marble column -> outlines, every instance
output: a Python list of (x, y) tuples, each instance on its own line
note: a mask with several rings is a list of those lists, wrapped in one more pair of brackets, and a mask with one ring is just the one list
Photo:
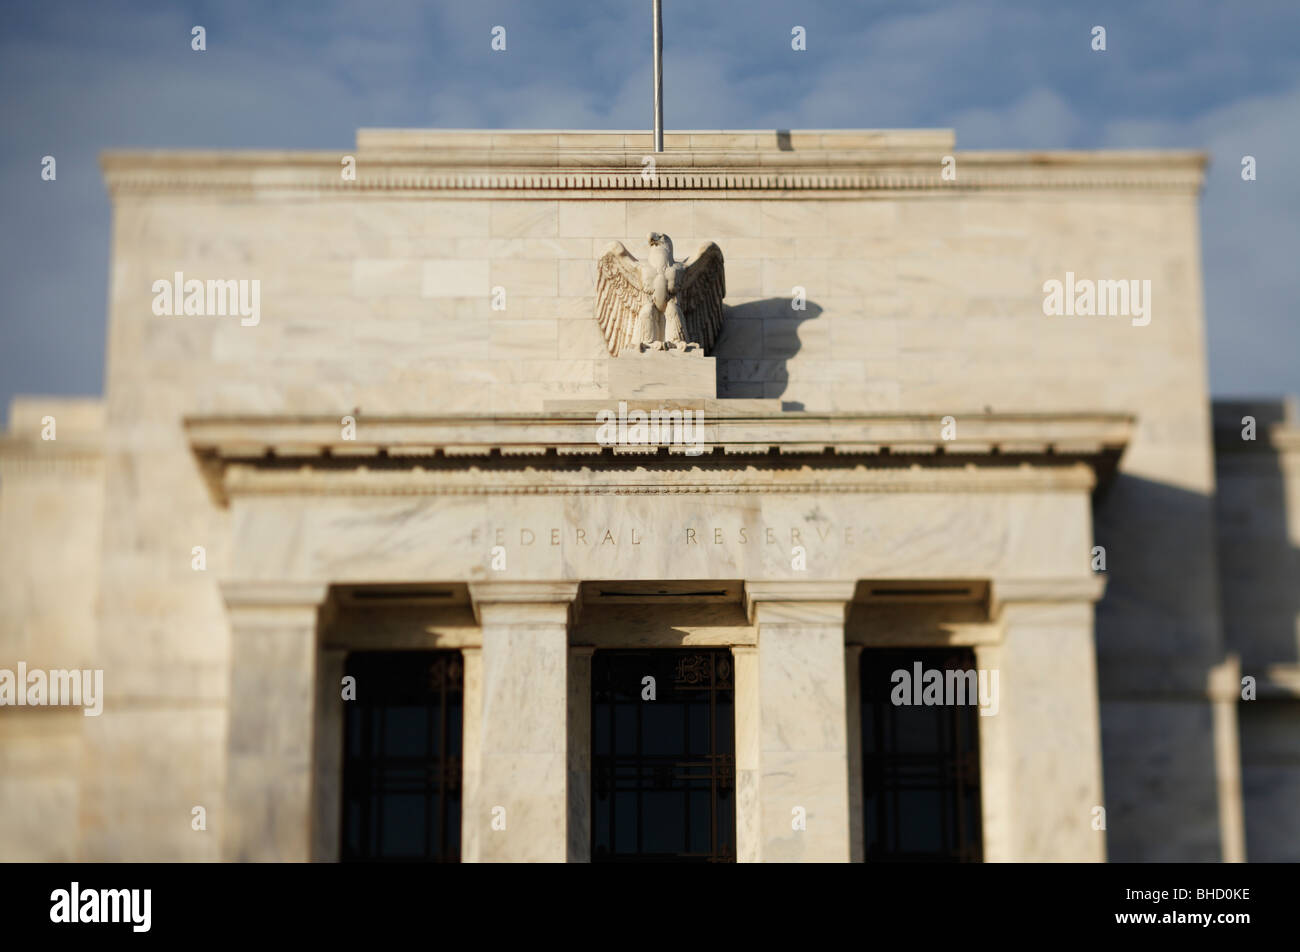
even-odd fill
[(762, 852), (761, 844), (762, 828), (761, 805), (759, 796), (760, 776), (760, 703), (758, 649), (756, 645), (733, 645), (731, 649), (734, 662), (734, 682), (736, 797), (736, 840), (737, 862), (761, 862)]
[(1208, 691), (1211, 700), (1218, 798), (1222, 861), (1233, 863), (1247, 862), (1241, 775), (1240, 732), (1237, 714), (1242, 685), (1239, 656), (1228, 656), (1210, 671)]
[(993, 586), (994, 614), (1003, 629), (1001, 643), (976, 648), (977, 668), (998, 672), (997, 713), (979, 716), (985, 861), (1029, 862), (1106, 861), (1099, 714), (1092, 605), (1105, 587), (1101, 578), (1055, 580), (995, 581)]
[(463, 662), (462, 723), (462, 775), (461, 862), (480, 862), (480, 817), (479, 782), (481, 739), (482, 695), (482, 646), (468, 646), (461, 649)]
[[(757, 629), (758, 647), (756, 660), (758, 767), (758, 859), (765, 862), (799, 861), (842, 862), (850, 859), (850, 839), (844, 626), (855, 583), (811, 581), (807, 582), (747, 582), (745, 595), (750, 618)], [(742, 738), (737, 736), (738, 756)]]
[(314, 819), (313, 830), (313, 862), (339, 862), (342, 814), (342, 774), (344, 731), (344, 704), (341, 688), (347, 653), (344, 649), (321, 649), (318, 657), (316, 706)]
[(846, 645), (845, 659), (847, 749), (849, 793), (850, 862), (864, 863), (865, 854), (864, 804), (860, 667), (863, 644)]
[(222, 858), (227, 861), (309, 861), (313, 854), (315, 720), (319, 613), (329, 588), (322, 584), (250, 582), (226, 582), (221, 587), (231, 627), (231, 668), (225, 798), (222, 816)]
[(579, 589), (578, 583), (532, 582), (471, 583), (470, 592), (482, 630), (478, 773), (473, 803), (466, 797), (465, 812), (477, 844), (477, 860), (487, 862), (564, 862), (569, 855), (568, 726), (569, 628)]
[(569, 649), (568, 691), (568, 795), (569, 807), (568, 862), (591, 862), (591, 714), (592, 707), (591, 684), (592, 658), (595, 650), (593, 646), (574, 646)]

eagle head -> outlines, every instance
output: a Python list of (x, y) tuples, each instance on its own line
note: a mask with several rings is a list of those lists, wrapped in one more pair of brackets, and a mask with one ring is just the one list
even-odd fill
[[(649, 232), (647, 240), (648, 244), (652, 250), (651, 259), (659, 266), (664, 266), (673, 262), (673, 247), (671, 239), (665, 233)], [(657, 250), (666, 260), (657, 262), (659, 255), (655, 254)]]

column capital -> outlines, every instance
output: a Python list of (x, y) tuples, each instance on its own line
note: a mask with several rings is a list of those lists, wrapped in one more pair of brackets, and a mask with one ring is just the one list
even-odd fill
[(1007, 577), (993, 579), (990, 588), (990, 616), (996, 618), (1002, 605), (1013, 602), (1041, 603), (1046, 602), (1098, 602), (1104, 594), (1107, 580), (1105, 575), (1097, 574), (1075, 576), (1037, 578)]
[(329, 584), (321, 582), (270, 580), (227, 580), (220, 582), (219, 587), (229, 617), (258, 626), (258, 621), (281, 624), (295, 615), (302, 616), (293, 620), (302, 623), (315, 624), (320, 610), (328, 603)]
[(843, 623), (847, 606), (852, 601), (857, 583), (852, 580), (775, 580), (771, 581), (745, 581), (744, 592), (746, 613), (751, 624), (757, 623), (760, 605), (767, 604), (779, 609), (778, 620), (790, 623), (813, 622)]
[(321, 582), (286, 581), (280, 580), (226, 580), (219, 583), (224, 601), (229, 608), (302, 607), (320, 607), (328, 595), (329, 584)]
[(1228, 653), (1220, 662), (1209, 669), (1207, 681), (1207, 693), (1211, 700), (1232, 703), (1234, 704), (1241, 700), (1242, 689), (1240, 656), (1235, 653)]
[(490, 606), (508, 608), (508, 618), (519, 623), (552, 621), (556, 610), (562, 610), (564, 620), (572, 623), (578, 606), (579, 582), (535, 581), (491, 581), (469, 583), (469, 592), (476, 620), (482, 625), (484, 609)]

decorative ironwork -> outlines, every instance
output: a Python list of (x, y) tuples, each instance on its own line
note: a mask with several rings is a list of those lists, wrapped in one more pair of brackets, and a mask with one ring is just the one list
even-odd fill
[(340, 854), (343, 861), (410, 861), (459, 862), (460, 858), (463, 665), (458, 651), (353, 652), (346, 661), (345, 674), (356, 678), (356, 700), (345, 701), (342, 840)]
[(710, 672), (710, 658), (702, 654), (692, 654), (679, 657), (674, 674), (674, 683), (680, 685), (684, 684), (693, 685), (699, 684)]
[(732, 663), (729, 655), (725, 655), (718, 659), (715, 668), (715, 675), (716, 679), (719, 684), (731, 685)]
[[(687, 649), (683, 650), (597, 650), (592, 659), (592, 860), (598, 862), (659, 861), (735, 862), (735, 779), (733, 662), (727, 649)], [(648, 678), (653, 678), (654, 700), (649, 699)]]
[(895, 705), (890, 698), (895, 689), (894, 672), (902, 669), (911, 675), (918, 661), (924, 670), (974, 670), (974, 652), (968, 649), (882, 650), (863, 650), (860, 670), (865, 856), (867, 862), (982, 862), (981, 808), (979, 779), (978, 712), (977, 704)]

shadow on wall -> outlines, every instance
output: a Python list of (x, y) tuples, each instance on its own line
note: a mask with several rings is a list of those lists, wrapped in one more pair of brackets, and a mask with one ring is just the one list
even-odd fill
[[(1287, 525), (1297, 517), (1288, 511), (1286, 478), (1279, 453), (1271, 447), (1268, 430), (1276, 424), (1298, 425), (1296, 409), (1279, 400), (1215, 402), (1214, 411), (1217, 480), (1216, 523), (1225, 640), (1230, 649), (1241, 653), (1244, 675), (1246, 665), (1300, 664), (1300, 642), (1297, 623), (1300, 618), (1300, 550), (1292, 542)], [(1242, 439), (1243, 419), (1247, 415), (1255, 419), (1255, 441)]]
[(1111, 862), (1216, 862), (1222, 859), (1223, 846), (1212, 706), (1207, 693), (1212, 670), (1224, 660), (1212, 497), (1121, 472), (1094, 507), (1095, 541), (1105, 549), (1107, 589), (1095, 612), (1108, 856)]
[[(1273, 665), (1296, 666), (1300, 661), (1300, 552), (1287, 528), (1300, 522), (1300, 516), (1289, 507), (1287, 480), (1278, 451), (1271, 445), (1269, 430), (1275, 425), (1300, 426), (1300, 408), (1291, 400), (1216, 401), (1214, 408), (1216, 459), (1218, 549), (1225, 642), (1242, 657), (1242, 676), (1255, 676), (1259, 688), (1256, 699), (1238, 704), (1247, 858), (1252, 861), (1300, 863), (1300, 700), (1265, 683)], [(1254, 441), (1242, 438), (1246, 417), (1254, 418)]]
[[(800, 349), (799, 326), (805, 322), (818, 319), (823, 309), (813, 301), (806, 301), (804, 310), (794, 310), (792, 297), (764, 299), (727, 307), (721, 333), (712, 353), (717, 360), (717, 391), (720, 398), (779, 398), (786, 392), (789, 380), (787, 363)], [(782, 405), (782, 410), (804, 410), (803, 403), (787, 402)]]

